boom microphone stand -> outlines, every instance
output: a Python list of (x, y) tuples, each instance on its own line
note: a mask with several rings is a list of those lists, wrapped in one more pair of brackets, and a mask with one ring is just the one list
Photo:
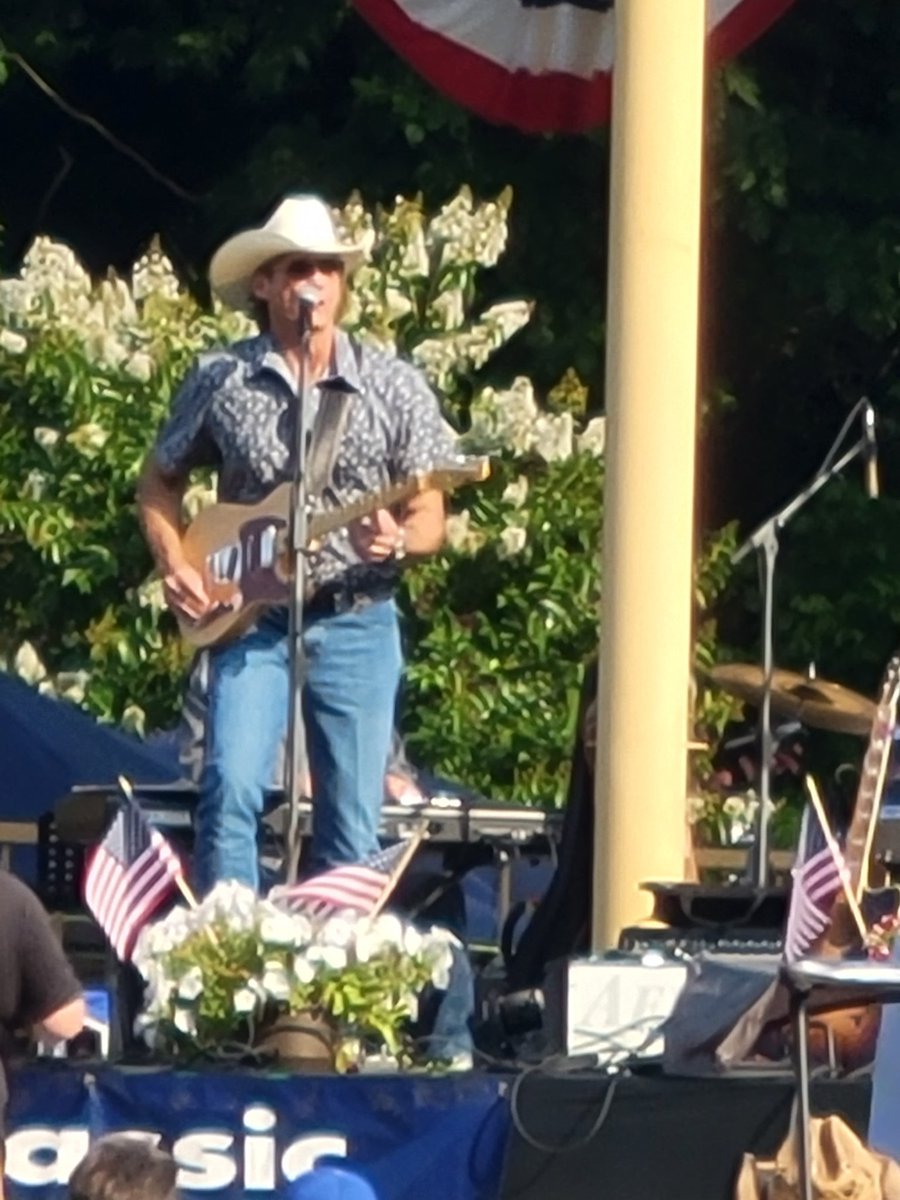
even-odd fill
[(288, 885), (296, 882), (301, 848), (300, 814), (301, 773), (308, 765), (305, 727), (302, 710), (302, 695), (305, 672), (303, 641), (303, 616), (306, 585), (306, 556), (308, 529), (306, 460), (310, 431), (311, 384), (309, 365), (312, 310), (318, 298), (317, 289), (307, 286), (298, 291), (301, 343), (300, 370), (297, 393), (298, 409), (295, 423), (294, 464), (289, 513), (289, 561), (292, 585), (289, 602), (288, 641), (289, 691), (284, 778), (284, 788), (289, 810), (289, 818), (286, 845), (286, 876)]
[[(806, 487), (782, 508), (753, 531), (732, 556), (732, 564), (738, 564), (753, 550), (758, 551), (762, 602), (762, 654), (763, 692), (759, 712), (761, 755), (757, 825), (752, 867), (755, 884), (762, 888), (768, 884), (768, 832), (772, 760), (774, 747), (770, 721), (773, 675), (773, 608), (774, 578), (780, 532), (803, 506), (850, 462), (860, 454), (865, 455), (869, 469), (867, 473), (867, 488), (871, 499), (877, 495), (874, 470), (874, 412), (867, 398), (863, 398), (852, 409), (821, 465)], [(838, 458), (837, 454), (854, 420), (861, 416), (863, 424), (863, 436)]]

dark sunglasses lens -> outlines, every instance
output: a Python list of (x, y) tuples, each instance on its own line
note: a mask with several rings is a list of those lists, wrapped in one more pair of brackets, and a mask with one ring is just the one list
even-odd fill
[(341, 264), (339, 259), (331, 258), (318, 258), (314, 259), (294, 259), (287, 265), (287, 272), (291, 278), (304, 278), (318, 271), (322, 273), (331, 273), (340, 269)]

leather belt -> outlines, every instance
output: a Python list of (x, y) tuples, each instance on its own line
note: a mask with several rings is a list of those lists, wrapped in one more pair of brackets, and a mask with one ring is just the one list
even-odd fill
[(349, 589), (342, 585), (326, 585), (319, 588), (305, 604), (304, 613), (305, 618), (313, 618), (360, 611), (372, 604), (390, 599), (393, 594), (390, 589), (379, 589), (375, 591), (365, 591)]

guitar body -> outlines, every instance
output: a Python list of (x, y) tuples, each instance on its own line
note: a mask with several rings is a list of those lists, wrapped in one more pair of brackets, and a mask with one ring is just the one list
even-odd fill
[[(808, 1053), (811, 1066), (833, 1066), (840, 1071), (852, 1071), (868, 1065), (873, 1061), (880, 1027), (881, 1007), (875, 1004), (839, 1010), (810, 1017), (808, 1025)], [(776, 1064), (793, 1057), (793, 1028), (787, 1020), (779, 1020), (764, 1027), (754, 1047), (753, 1055)]]
[[(874, 1059), (881, 1018), (881, 1004), (868, 1004), (815, 1015), (809, 1019), (808, 1048), (812, 1066), (835, 1066), (838, 1070), (851, 1071), (870, 1065)], [(862, 957), (863, 949), (856, 925), (846, 905), (835, 905), (828, 942), (815, 951), (823, 957), (837, 959), (851, 956)], [(900, 906), (900, 889), (893, 887), (865, 889), (859, 901), (867, 929), (887, 915), (896, 915)], [(777, 1021), (765, 1027), (756, 1046), (756, 1051), (761, 1057), (778, 1062), (792, 1054), (793, 1030), (787, 1022)]]
[(205, 647), (238, 635), (251, 626), (265, 609), (288, 601), (290, 582), (287, 557), (287, 539), (291, 485), (282, 484), (256, 505), (217, 504), (200, 511), (186, 532), (182, 544), (188, 561), (200, 574), (215, 607), (198, 622), (179, 617), (182, 635), (197, 648)]
[[(198, 621), (176, 614), (182, 636), (196, 648), (206, 647), (237, 636), (251, 626), (269, 606), (288, 604), (291, 592), (290, 534), (292, 485), (284, 482), (257, 504), (218, 503), (202, 510), (183, 534), (182, 545), (187, 561), (199, 572), (214, 606)], [(307, 520), (307, 545), (315, 544), (330, 533), (375, 510), (401, 504), (417, 494), (430, 490), (448, 491), (463, 484), (483, 481), (489, 474), (489, 461), (482, 458), (460, 458), (445, 466), (413, 476), (376, 493), (359, 495), (346, 504), (312, 513)]]
[[(881, 1004), (869, 1004), (863, 1006), (841, 1009), (811, 1019), (809, 1040), (812, 1062), (829, 1064), (832, 1060), (842, 1070), (854, 1070), (870, 1064), (874, 1058), (881, 1018)], [(831, 951), (823, 946), (823, 957), (861, 956), (864, 951), (855, 923), (846, 905), (835, 906), (832, 921), (834, 943)], [(867, 928), (889, 915), (896, 915), (900, 901), (900, 890), (891, 887), (864, 890), (860, 898), (860, 906)]]
[(881, 1018), (881, 1005), (871, 1004), (857, 1007), (844, 1009), (810, 1018), (809, 1027), (809, 1043), (810, 1057), (814, 1063), (829, 1064), (833, 1061), (837, 1068), (844, 1071), (852, 1071), (869, 1065), (874, 1061)]

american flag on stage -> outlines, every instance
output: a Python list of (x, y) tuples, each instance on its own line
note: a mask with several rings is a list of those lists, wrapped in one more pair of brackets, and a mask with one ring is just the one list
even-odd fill
[(292, 909), (316, 916), (340, 909), (353, 909), (364, 915), (372, 912), (394, 880), (396, 870), (407, 849), (406, 843), (400, 842), (385, 850), (380, 850), (358, 863), (339, 865), (297, 884), (274, 889), (271, 896)]
[(126, 799), (104, 839), (94, 853), (84, 878), (84, 894), (86, 903), (120, 959), (129, 962), (140, 929), (167, 896), (183, 873), (182, 863), (165, 838), (148, 824), (136, 803)]
[(784, 959), (789, 963), (803, 956), (829, 924), (833, 902), (841, 887), (841, 876), (844, 866), (840, 856), (830, 849), (818, 818), (811, 805), (807, 805), (802, 819), (797, 860), (792, 872), (793, 882), (784, 937)]

